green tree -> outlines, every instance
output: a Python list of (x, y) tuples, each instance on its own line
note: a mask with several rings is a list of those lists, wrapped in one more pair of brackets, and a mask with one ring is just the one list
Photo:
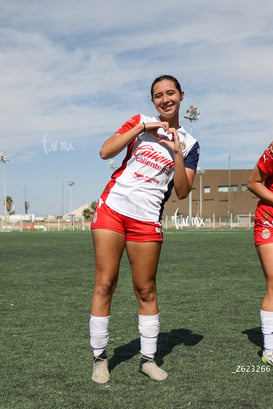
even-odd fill
[(97, 202), (93, 201), (88, 208), (85, 208), (82, 213), (83, 217), (87, 220), (91, 219), (95, 211), (97, 206)]
[(85, 208), (82, 213), (82, 216), (87, 220), (89, 220), (91, 217), (91, 209), (89, 208)]
[(97, 202), (95, 201), (93, 201), (90, 206), (91, 209), (93, 213), (92, 214), (94, 213), (97, 207)]
[(6, 196), (6, 209), (8, 213), (10, 213), (12, 208), (13, 200), (11, 196)]

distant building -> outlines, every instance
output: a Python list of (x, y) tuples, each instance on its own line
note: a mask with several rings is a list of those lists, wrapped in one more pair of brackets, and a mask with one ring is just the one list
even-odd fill
[(70, 212), (66, 213), (63, 217), (64, 220), (70, 220), (70, 221), (74, 219), (83, 219), (83, 212), (85, 209), (90, 207), (90, 203), (88, 203), (83, 205), (77, 209), (75, 209)]
[[(192, 217), (201, 216), (205, 219), (210, 219), (214, 216), (218, 218), (227, 219), (230, 213), (233, 217), (244, 214), (254, 214), (258, 200), (256, 196), (247, 189), (247, 182), (252, 169), (222, 169), (218, 170), (202, 170), (202, 173), (197, 173), (195, 177), (192, 193), (191, 209), (192, 213)], [(190, 212), (190, 206), (189, 197), (183, 200), (178, 200), (173, 189), (172, 194), (165, 206), (163, 217), (167, 216), (172, 217), (178, 208), (178, 215), (188, 216)]]

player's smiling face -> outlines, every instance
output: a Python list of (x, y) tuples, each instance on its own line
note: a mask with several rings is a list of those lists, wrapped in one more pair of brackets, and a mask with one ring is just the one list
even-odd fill
[(152, 102), (154, 103), (155, 107), (160, 115), (161, 120), (169, 121), (169, 120), (177, 115), (180, 107), (180, 103), (184, 96), (184, 92), (180, 93), (177, 89), (174, 82), (171, 80), (164, 79), (164, 80), (158, 82), (154, 85)]

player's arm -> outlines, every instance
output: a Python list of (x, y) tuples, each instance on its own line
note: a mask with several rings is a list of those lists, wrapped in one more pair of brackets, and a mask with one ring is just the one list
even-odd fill
[(144, 127), (143, 123), (140, 123), (135, 126), (126, 132), (121, 134), (122, 133), (116, 133), (106, 140), (103, 144), (100, 150), (100, 155), (102, 159), (109, 159), (114, 157), (117, 155), (126, 147), (132, 142), (133, 142), (136, 137), (144, 131)]
[(175, 128), (170, 128), (169, 131), (173, 135), (172, 140), (159, 139), (159, 143), (166, 145), (173, 151), (174, 159), (174, 189), (176, 193), (178, 199), (182, 199), (186, 198), (192, 189), (195, 173), (196, 173), (194, 169), (187, 167), (185, 167), (182, 149), (181, 148), (179, 138)]
[[(167, 122), (152, 122), (146, 123), (140, 122), (135, 125), (125, 132), (117, 132), (104, 142), (102, 146), (100, 151), (100, 155), (102, 159), (109, 159), (117, 155), (126, 147), (131, 143), (132, 143), (137, 136), (146, 131), (154, 135), (155, 137), (157, 129), (162, 128), (168, 131), (168, 126), (169, 126)], [(127, 121), (128, 126), (133, 122)]]
[(273, 205), (273, 192), (270, 191), (264, 184), (264, 182), (267, 176), (260, 169), (257, 164), (249, 177), (247, 185), (248, 189), (265, 202), (271, 205)]
[(175, 166), (174, 171), (174, 188), (178, 199), (182, 199), (186, 198), (192, 189), (195, 173), (194, 169), (189, 168), (185, 168), (183, 155), (181, 149), (178, 152), (174, 151), (174, 162)]
[(179, 138), (175, 129), (171, 128), (170, 130), (173, 135), (173, 141), (165, 141), (173, 149), (174, 157), (174, 188), (178, 199), (183, 199), (187, 197), (189, 193), (192, 189), (195, 172), (194, 170), (189, 168), (185, 168), (183, 153), (180, 144)]

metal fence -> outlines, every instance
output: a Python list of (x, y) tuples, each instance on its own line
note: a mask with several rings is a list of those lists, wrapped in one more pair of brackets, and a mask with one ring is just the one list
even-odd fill
[(85, 219), (79, 220), (67, 221), (59, 219), (57, 220), (52, 220), (32, 221), (34, 222), (24, 220), (12, 222), (8, 219), (3, 218), (0, 222), (0, 232), (5, 232), (18, 231), (22, 232), (37, 231), (43, 232), (52, 231), (59, 231), (57, 232), (66, 231), (81, 231), (90, 230), (90, 221), (84, 220)]
[[(175, 215), (171, 217), (166, 216), (162, 222), (163, 229), (185, 229), (189, 228), (204, 229), (233, 228), (249, 228), (253, 227), (254, 221), (254, 215), (250, 214), (243, 214), (234, 216), (231, 214), (229, 219), (217, 217), (213, 215), (209, 218), (202, 218), (198, 216), (194, 217), (179, 215)], [(58, 232), (67, 231), (86, 231), (90, 230), (90, 221), (83, 219), (69, 221), (60, 219), (48, 219), (35, 221), (28, 220), (12, 221), (7, 218), (2, 218), (0, 221), (0, 232), (8, 232), (17, 231), (22, 232), (37, 231), (41, 232), (54, 231)]]

